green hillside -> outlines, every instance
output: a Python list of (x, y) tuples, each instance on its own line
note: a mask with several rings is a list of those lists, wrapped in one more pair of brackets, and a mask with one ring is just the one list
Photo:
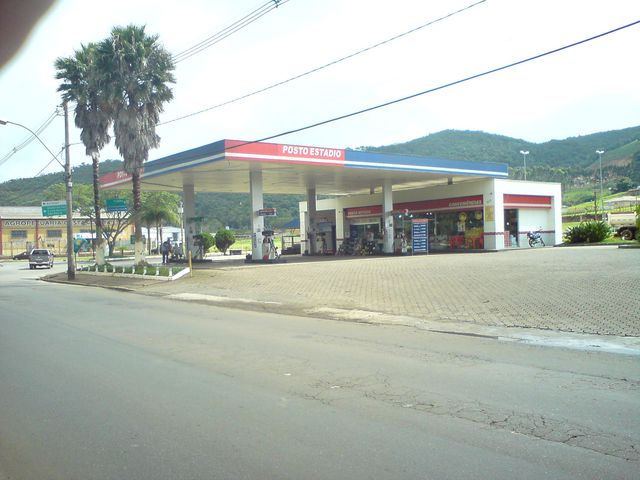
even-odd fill
[(366, 151), (430, 156), (473, 161), (506, 163), (511, 167), (518, 168), (522, 166), (522, 156), (520, 150), (530, 151), (527, 162), (554, 167), (587, 169), (599, 158), (595, 152), (598, 148), (606, 151), (602, 162), (616, 159), (620, 156), (631, 157), (640, 152), (640, 126), (630, 128), (546, 142), (538, 144), (519, 139), (477, 131), (464, 131), (446, 130), (404, 143), (377, 147), (361, 147)]
[(582, 198), (593, 195), (593, 185), (599, 181), (599, 160), (596, 150), (605, 150), (602, 160), (604, 185), (615, 192), (619, 185), (627, 184), (640, 185), (640, 126), (630, 128), (546, 142), (539, 144), (509, 137), (476, 131), (463, 131), (447, 130), (403, 143), (377, 147), (359, 147), (365, 151), (411, 155), (430, 156), (448, 159), (504, 163), (509, 166), (510, 178), (519, 179), (524, 178), (523, 157), (519, 151), (529, 151), (527, 158), (527, 176), (528, 180), (562, 182), (564, 192), (581, 189), (586, 191)]
[[(40, 205), (42, 200), (42, 192), (47, 188), (58, 183), (64, 183), (64, 173), (62, 171), (31, 178), (14, 179), (0, 184), (0, 205), (5, 206), (33, 206)], [(91, 164), (83, 163), (73, 169), (72, 174), (73, 182), (79, 184), (87, 184), (91, 185), (93, 181), (93, 172)], [(122, 169), (122, 162), (115, 160), (107, 160), (100, 163), (100, 175)]]

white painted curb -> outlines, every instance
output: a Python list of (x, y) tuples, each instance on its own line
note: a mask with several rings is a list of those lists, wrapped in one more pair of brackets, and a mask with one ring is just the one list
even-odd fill
[(131, 273), (102, 272), (93, 270), (86, 270), (79, 268), (76, 271), (79, 273), (94, 275), (99, 276), (106, 276), (124, 278), (133, 278), (153, 280), (162, 281), (173, 281), (183, 277), (192, 271), (187, 267), (174, 274), (170, 276), (150, 275), (142, 275)]

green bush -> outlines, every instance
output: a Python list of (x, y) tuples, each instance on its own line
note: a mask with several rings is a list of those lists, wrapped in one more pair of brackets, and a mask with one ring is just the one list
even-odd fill
[(212, 246), (213, 247), (215, 244), (214, 236), (208, 232), (204, 232), (193, 236), (196, 245), (202, 245), (203, 251), (206, 254)]
[(215, 236), (215, 244), (217, 249), (225, 254), (227, 249), (234, 244), (236, 240), (233, 231), (224, 229), (220, 229)]
[(565, 236), (568, 242), (572, 244), (581, 243), (596, 243), (601, 242), (611, 235), (611, 228), (606, 222), (600, 221), (590, 221), (586, 222), (582, 222), (578, 225), (569, 228)]

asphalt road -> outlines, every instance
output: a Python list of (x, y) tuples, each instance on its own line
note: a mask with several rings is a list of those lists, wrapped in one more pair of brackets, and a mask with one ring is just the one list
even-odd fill
[(225, 309), (87, 287), (51, 284), (35, 280), (42, 271), (31, 272), (24, 264), (6, 263), (0, 270), (0, 475), (10, 479), (365, 479), (456, 479), (471, 478), (514, 479), (637, 478), (640, 467), (640, 363), (636, 356), (537, 347), (498, 341), (492, 338), (451, 335), (391, 326), (378, 326)]

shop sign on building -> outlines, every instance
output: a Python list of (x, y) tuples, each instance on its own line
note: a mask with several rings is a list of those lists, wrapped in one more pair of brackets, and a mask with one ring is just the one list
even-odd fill
[(19, 220), (2, 220), (2, 226), (5, 227), (34, 227), (36, 223), (35, 224), (35, 220), (25, 220), (21, 219)]
[(343, 167), (345, 164), (345, 149), (340, 149), (295, 145), (275, 144), (256, 142), (245, 142), (234, 140), (225, 140), (225, 159), (246, 161), (248, 159), (252, 159), (250, 161), (295, 164), (308, 164)]
[(423, 253), (428, 252), (428, 219), (412, 219), (412, 253)]
[(358, 207), (354, 207), (344, 208), (344, 211), (346, 218), (353, 218), (364, 217), (377, 216), (382, 214), (382, 205), (374, 205), (372, 206)]
[(42, 201), (42, 216), (59, 216), (67, 214), (67, 206), (65, 200), (58, 201)]

